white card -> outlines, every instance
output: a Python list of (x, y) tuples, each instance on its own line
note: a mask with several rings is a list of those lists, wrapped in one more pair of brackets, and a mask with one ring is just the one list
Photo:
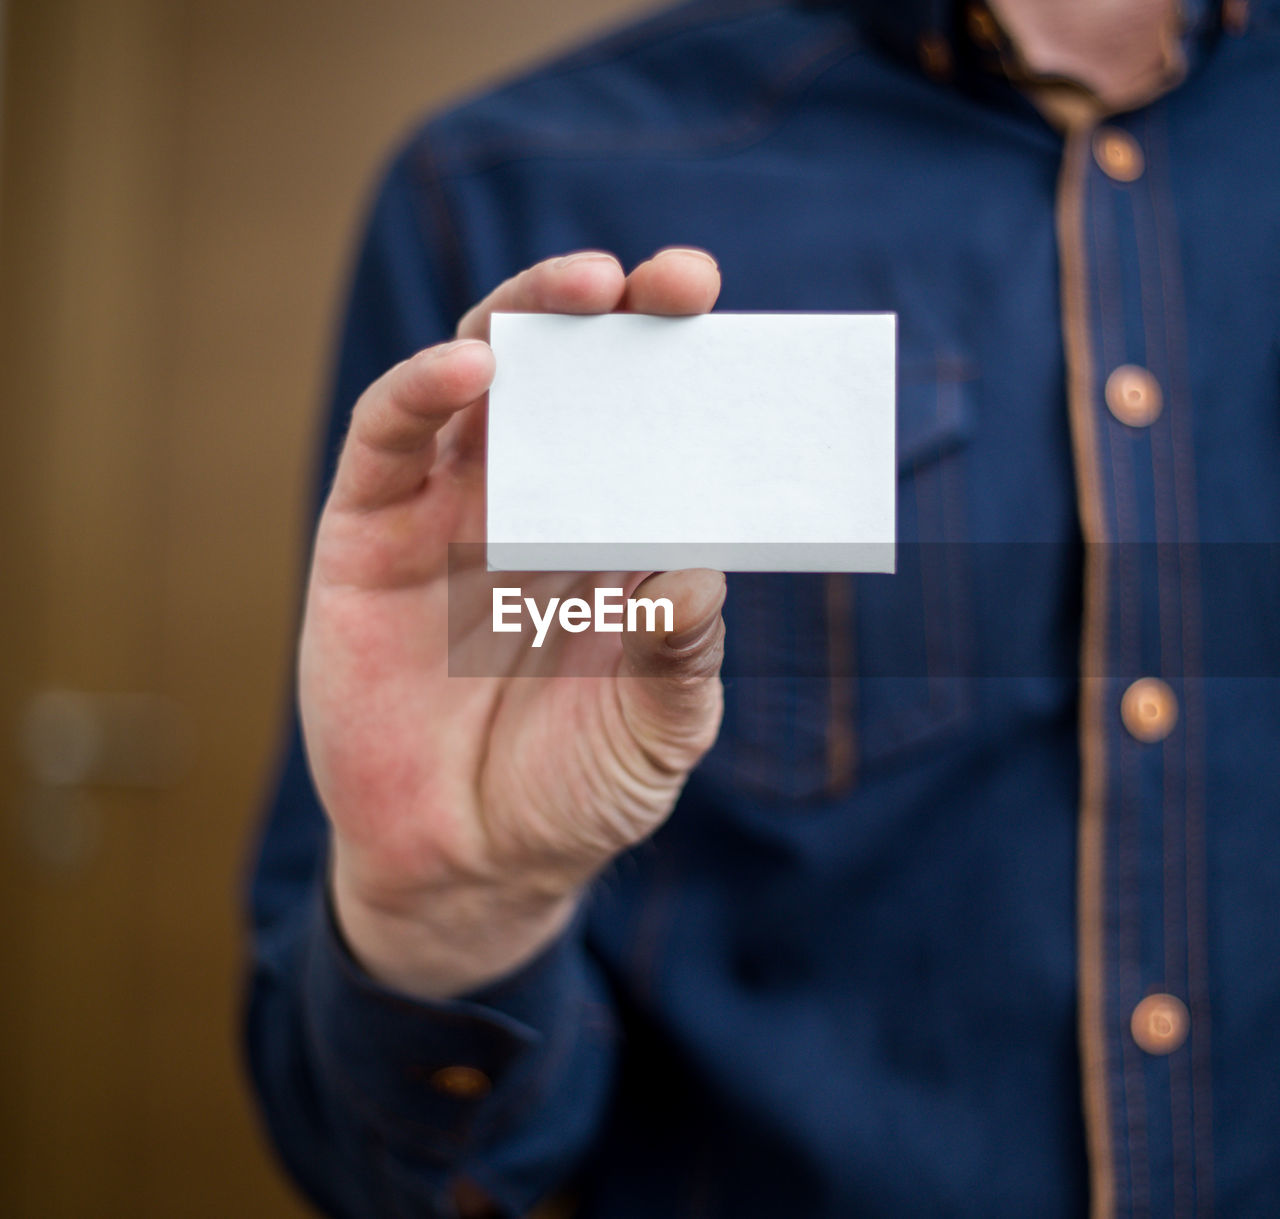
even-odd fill
[(725, 571), (894, 571), (895, 562), (896, 441), (895, 416), (896, 314), (715, 313), (697, 316), (494, 314), (490, 332), (497, 368), (489, 400), (487, 475), (487, 560), (490, 571), (624, 571), (707, 567)]

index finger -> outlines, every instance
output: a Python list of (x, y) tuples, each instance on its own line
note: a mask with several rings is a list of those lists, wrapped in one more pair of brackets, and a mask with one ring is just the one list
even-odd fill
[(487, 344), (471, 339), (429, 347), (390, 369), (365, 390), (355, 406), (330, 495), (330, 505), (341, 510), (365, 511), (381, 508), (411, 496), (422, 486), (434, 462), (436, 434), (452, 416), (484, 396), (494, 373), (493, 355)]
[(539, 312), (577, 314), (594, 314), (612, 311), (620, 302), (626, 286), (626, 277), (618, 260), (610, 254), (599, 251), (582, 251), (537, 263), (501, 284), (463, 316), (457, 327), (458, 338), (488, 339), (490, 318), (494, 312)]

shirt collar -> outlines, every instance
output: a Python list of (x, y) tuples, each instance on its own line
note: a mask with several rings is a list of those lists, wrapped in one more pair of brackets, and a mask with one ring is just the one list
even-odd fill
[[(920, 64), (932, 76), (947, 77), (958, 60), (991, 54), (993, 47), (983, 45), (982, 33), (993, 28), (989, 12), (980, 0), (840, 0), (870, 35), (896, 53)], [(1233, 33), (1241, 33), (1250, 20), (1250, 10), (1272, 9), (1278, 0), (1181, 0), (1185, 47), (1188, 52), (1207, 35), (1224, 28)], [(986, 18), (974, 14), (987, 12)]]

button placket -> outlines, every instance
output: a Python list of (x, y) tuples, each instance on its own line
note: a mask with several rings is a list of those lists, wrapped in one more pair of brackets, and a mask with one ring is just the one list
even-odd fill
[[(1086, 192), (1085, 233), (1093, 257), (1094, 355), (1090, 407), (1101, 437), (1102, 485), (1111, 549), (1106, 615), (1109, 717), (1112, 725), (1106, 797), (1110, 823), (1105, 866), (1119, 894), (1110, 936), (1103, 936), (1107, 987), (1114, 1001), (1106, 1017), (1113, 1055), (1111, 1128), (1128, 1169), (1115, 1184), (1117, 1207), (1157, 1213), (1189, 1192), (1182, 1171), (1189, 1154), (1184, 1138), (1166, 1139), (1155, 1117), (1171, 1106), (1177, 1131), (1189, 1104), (1185, 1057), (1171, 1055), (1190, 1040), (1190, 1017), (1184, 1001), (1179, 939), (1169, 922), (1169, 903), (1148, 882), (1146, 861), (1163, 853), (1166, 883), (1176, 883), (1181, 863), (1176, 839), (1155, 837), (1157, 805), (1166, 824), (1172, 816), (1165, 774), (1179, 772), (1183, 742), (1179, 693), (1158, 675), (1166, 664), (1176, 673), (1179, 659), (1160, 636), (1161, 627), (1179, 608), (1170, 602), (1154, 541), (1168, 539), (1168, 520), (1162, 516), (1162, 447), (1168, 443), (1168, 424), (1150, 431), (1165, 412), (1168, 343), (1159, 326), (1164, 316), (1142, 225), (1148, 221), (1149, 197), (1160, 185), (1146, 180), (1160, 146), (1146, 147), (1122, 125), (1123, 119), (1090, 132), (1086, 165), (1093, 179)], [(1151, 947), (1162, 937), (1164, 953)]]

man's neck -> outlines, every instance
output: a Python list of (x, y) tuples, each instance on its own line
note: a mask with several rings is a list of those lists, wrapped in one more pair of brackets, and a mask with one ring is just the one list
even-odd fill
[(1123, 109), (1156, 91), (1177, 59), (1178, 0), (987, 0), (1030, 68), (1039, 73), (1072, 78), (1089, 87), (1108, 108)]

